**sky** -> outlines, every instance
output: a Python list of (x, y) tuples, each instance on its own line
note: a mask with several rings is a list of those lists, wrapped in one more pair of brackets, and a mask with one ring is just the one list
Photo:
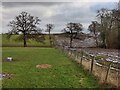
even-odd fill
[(91, 1), (87, 2), (27, 2), (29, 1), (23, 2), (16, 2), (15, 1), (13, 2), (2, 2), (2, 4), (0, 4), (0, 15), (2, 12), (2, 17), (0, 17), (0, 19), (2, 22), (2, 24), (0, 24), (0, 28), (2, 28), (2, 31), (1, 29), (0, 33), (4, 33), (8, 32), (9, 29), (10, 31), (10, 27), (7, 26), (11, 20), (12, 20), (23, 11), (25, 11), (36, 17), (40, 17), (39, 18), (41, 21), (39, 27), (45, 30), (46, 30), (46, 24), (51, 23), (55, 25), (53, 32), (61, 32), (62, 29), (65, 28), (66, 24), (70, 22), (82, 23), (84, 32), (88, 33), (87, 29), (91, 22), (92, 21), (96, 20), (97, 10), (102, 8), (106, 8), (111, 9), (116, 8), (116, 3), (114, 2), (96, 2), (98, 1), (90, 2)]

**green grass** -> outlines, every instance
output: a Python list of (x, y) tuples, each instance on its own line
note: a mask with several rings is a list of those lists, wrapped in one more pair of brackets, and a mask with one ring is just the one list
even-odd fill
[[(11, 78), (9, 79), (5, 78), (4, 80), (3, 78), (3, 88), (45, 88), (43, 87), (50, 88), (56, 88), (54, 87), (61, 88), (72, 88), (70, 87), (77, 88), (96, 88), (100, 87), (94, 77), (87, 73), (79, 66), (74, 62), (66, 57), (65, 55), (61, 53), (57, 50), (52, 48), (32, 48), (34, 47), (28, 48), (23, 48), (19, 47), (15, 48), (4, 47), (3, 50), (3, 59), (4, 59), (9, 56), (13, 57), (14, 61), (12, 62), (3, 62), (3, 72), (13, 74)], [(37, 67), (35, 66), (39, 64), (48, 64), (52, 65), (52, 68), (42, 69), (35, 68)]]
[[(24, 46), (23, 43), (23, 41), (16, 41), (16, 38), (20, 35), (12, 35), (10, 39), (7, 39), (7, 35), (2, 35), (2, 46), (5, 47), (19, 47)], [(27, 40), (27, 46), (37, 47), (40, 46), (45, 46), (43, 47), (48, 46), (50, 46), (49, 39), (48, 40), (48, 35), (45, 35), (45, 39), (44, 43), (33, 41), (35, 40)]]

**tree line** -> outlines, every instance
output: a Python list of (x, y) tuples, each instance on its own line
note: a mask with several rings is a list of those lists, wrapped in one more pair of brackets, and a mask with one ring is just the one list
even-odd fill
[(113, 48), (120, 49), (120, 41), (119, 43), (120, 37), (120, 1), (118, 4), (118, 7), (115, 9), (110, 10), (106, 8), (103, 8), (97, 11), (97, 16), (98, 20), (96, 21), (91, 21), (93, 22), (89, 25), (88, 30), (95, 35), (94, 36), (94, 37), (96, 41), (96, 45), (99, 47), (106, 48)]
[[(12, 37), (11, 36), (11, 35), (16, 34), (20, 34), (19, 38), (17, 39), (19, 40), (23, 40), (24, 46), (25, 47), (27, 47), (27, 41), (28, 39), (32, 39), (37, 41), (39, 42), (43, 42), (45, 39), (43, 34), (41, 33), (43, 29), (39, 28), (38, 25), (39, 25), (41, 20), (37, 17), (35, 17), (26, 12), (22, 12), (17, 16), (16, 16), (14, 20), (10, 21), (8, 25), (9, 26), (11, 27), (9, 32), (8, 33), (8, 38)], [(74, 37), (81, 31), (82, 31), (82, 24), (78, 23), (73, 23), (71, 22), (67, 24), (66, 27), (65, 29), (64, 27), (64, 32), (67, 34), (69, 34), (70, 40), (70, 47), (72, 47), (72, 42)], [(52, 43), (51, 32), (53, 29), (55, 25), (53, 24), (46, 24), (46, 30), (44, 31), (48, 32), (50, 44), (52, 47)]]
[[(118, 4), (118, 8), (111, 10), (104, 8), (101, 9), (97, 11), (97, 16), (98, 20), (96, 21), (92, 21), (88, 28), (88, 30), (92, 33), (93, 33), (96, 44), (97, 47), (106, 48), (119, 48), (120, 50), (120, 41), (119, 43), (120, 37), (119, 38), (120, 32), (120, 1)], [(16, 34), (21, 33), (22, 40), (24, 41), (24, 47), (28, 46), (27, 45), (26, 41), (29, 39), (33, 39), (37, 41), (41, 42), (45, 39), (43, 34), (41, 33), (43, 29), (39, 28), (38, 25), (39, 25), (41, 20), (37, 17), (35, 17), (31, 15), (26, 12), (23, 12), (16, 16), (15, 19), (10, 22), (8, 26), (12, 27), (11, 28), (11, 30), (9, 32), (8, 36), (9, 38), (12, 34)], [(70, 39), (70, 43), (69, 47), (72, 47), (72, 43), (75, 36), (76, 37), (83, 29), (83, 27), (81, 23), (69, 22), (71, 23), (67, 23), (65, 28), (63, 30)], [(52, 45), (51, 33), (50, 33), (53, 29), (54, 28), (54, 24), (46, 24), (46, 32), (49, 32), (49, 37), (50, 45)]]

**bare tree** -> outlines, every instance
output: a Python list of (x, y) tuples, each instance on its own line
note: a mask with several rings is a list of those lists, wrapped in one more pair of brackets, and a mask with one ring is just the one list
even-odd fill
[(119, 5), (117, 9), (114, 9), (110, 10), (103, 8), (99, 10), (98, 9), (98, 13), (97, 17), (100, 18), (100, 34), (101, 38), (103, 41), (103, 47), (106, 48), (118, 48), (118, 45), (120, 45), (120, 43), (118, 43), (119, 39), (118, 41), (119, 37), (120, 29), (120, 14)]
[(49, 34), (49, 38), (50, 44), (52, 47), (52, 43), (51, 32), (53, 30), (54, 26), (53, 24), (47, 24), (46, 27), (47, 27), (46, 32), (50, 33)]
[(92, 24), (89, 25), (88, 29), (92, 34), (93, 32), (96, 42), (97, 47), (98, 45), (98, 39), (97, 41), (98, 35), (100, 24), (96, 21), (92, 21)]
[(25, 48), (27, 45), (26, 41), (27, 39), (27, 35), (32, 34), (36, 34), (37, 32), (37, 34), (41, 32), (41, 30), (38, 30), (37, 25), (39, 25), (40, 19), (37, 17), (32, 16), (26, 12), (22, 12), (17, 16), (16, 16), (14, 20), (13, 20), (7, 25), (11, 27), (11, 31), (9, 32), (10, 36), (12, 34), (22, 33), (23, 34), (24, 46)]
[(73, 47), (72, 44), (74, 37), (76, 37), (77, 34), (81, 31), (82, 31), (82, 24), (78, 23), (73, 23), (71, 22), (67, 24), (66, 27), (65, 29), (64, 27), (64, 31), (68, 36), (69, 34), (70, 40), (70, 47)]
[[(105, 9), (107, 8), (103, 8), (99, 10), (98, 11), (97, 17), (100, 19), (100, 32), (101, 34), (100, 35), (103, 42), (103, 47), (106, 48), (108, 47), (107, 40), (107, 36), (109, 29), (110, 31), (111, 23), (112, 23), (111, 20), (112, 22), (111, 17), (111, 10)], [(109, 28), (108, 29), (108, 27), (109, 27)]]

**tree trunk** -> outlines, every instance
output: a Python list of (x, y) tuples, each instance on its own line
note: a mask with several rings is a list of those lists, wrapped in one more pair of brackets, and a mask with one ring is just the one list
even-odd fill
[(96, 33), (94, 33), (95, 37), (96, 45), (98, 48), (98, 42)]
[(70, 49), (72, 46), (73, 37), (71, 35), (70, 40)]
[(104, 36), (105, 34), (104, 38), (105, 36), (104, 42), (105, 40), (104, 44), (105, 42), (105, 49), (109, 48), (107, 46), (107, 28), (108, 26), (106, 22), (105, 21), (104, 19), (104, 29), (105, 33)]
[(96, 38), (96, 42), (97, 48), (99, 46), (98, 43), (97, 36)]
[(50, 32), (49, 33), (49, 34), (50, 46), (52, 46), (52, 44)]
[(24, 32), (24, 38), (23, 36), (24, 40), (24, 47), (27, 47), (26, 38), (26, 32)]

